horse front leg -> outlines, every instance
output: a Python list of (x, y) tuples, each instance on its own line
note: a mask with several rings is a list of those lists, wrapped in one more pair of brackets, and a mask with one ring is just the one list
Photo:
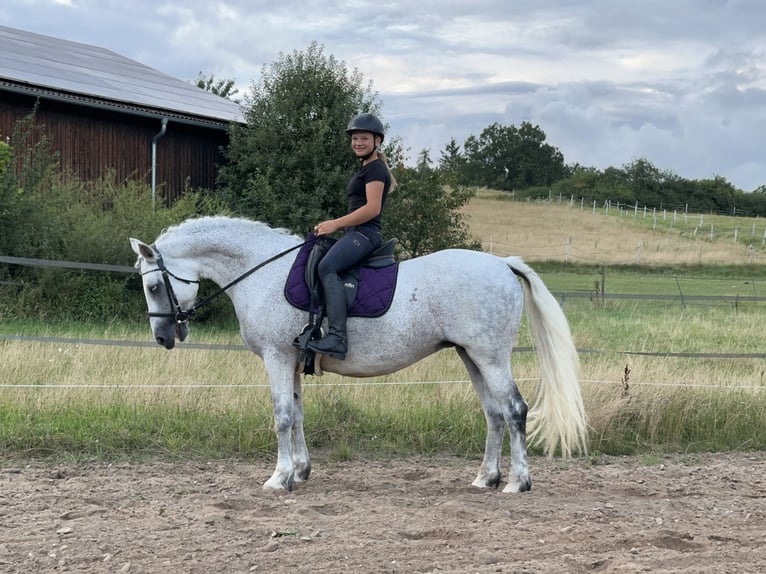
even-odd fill
[[(278, 447), (276, 468), (273, 474), (263, 485), (263, 489), (280, 490), (292, 490), (295, 482), (295, 466), (293, 441), (296, 416), (295, 401), (295, 383), (296, 377), (293, 367), (288, 365), (285, 361), (278, 361), (270, 362), (264, 358), (270, 383), (273, 407), (274, 421)], [(302, 440), (303, 434), (302, 428), (299, 434)], [(302, 449), (305, 451), (305, 442)]]
[(304, 414), (301, 375), (296, 372), (294, 377), (293, 408), (293, 418), (294, 418), (292, 430), (293, 462), (295, 481), (302, 482), (309, 479), (311, 471), (311, 465), (308, 450), (305, 439), (303, 421), (304, 423)]

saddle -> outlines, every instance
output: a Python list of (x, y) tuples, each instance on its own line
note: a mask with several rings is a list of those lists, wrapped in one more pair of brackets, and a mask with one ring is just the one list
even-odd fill
[[(304, 362), (304, 374), (314, 374), (314, 352), (306, 348), (309, 341), (322, 338), (321, 324), (325, 314), (324, 310), (321, 283), (317, 271), (318, 263), (337, 239), (325, 236), (315, 236), (312, 233), (298, 253), (286, 281), (284, 293), (286, 298), (292, 305), (309, 313), (308, 323), (292, 343), (302, 351), (301, 361)], [(379, 317), (389, 309), (394, 295), (399, 264), (395, 260), (395, 251), (396, 239), (391, 239), (380, 246), (356, 267), (340, 275), (345, 288), (349, 317)]]

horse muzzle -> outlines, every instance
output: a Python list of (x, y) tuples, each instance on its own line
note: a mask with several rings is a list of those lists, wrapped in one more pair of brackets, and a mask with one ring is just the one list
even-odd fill
[(176, 343), (176, 339), (182, 342), (188, 337), (189, 329), (187, 322), (175, 322), (166, 324), (161, 327), (154, 330), (155, 339), (158, 344), (169, 350), (174, 348)]

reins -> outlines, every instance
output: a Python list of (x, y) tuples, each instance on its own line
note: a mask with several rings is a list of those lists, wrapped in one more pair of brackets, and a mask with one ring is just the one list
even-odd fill
[(172, 287), (169, 277), (172, 277), (179, 281), (189, 284), (195, 283), (199, 284), (199, 280), (192, 280), (179, 277), (166, 268), (162, 256), (155, 246), (154, 249), (157, 254), (157, 268), (147, 271), (141, 276), (155, 272), (161, 272), (166, 291), (171, 304), (175, 308), (175, 312), (166, 313), (156, 312), (148, 312), (148, 317), (173, 317), (178, 324), (188, 322), (193, 314), (219, 296), (223, 294), (230, 288), (265, 266), (293, 251), (302, 247), (315, 239), (312, 238), (297, 245), (278, 253), (256, 265), (210, 295), (198, 301), (189, 310), (183, 310)]

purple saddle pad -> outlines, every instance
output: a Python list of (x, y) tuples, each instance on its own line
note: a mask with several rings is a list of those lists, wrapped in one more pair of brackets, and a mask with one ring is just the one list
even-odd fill
[[(396, 285), (399, 264), (398, 263), (378, 269), (364, 267), (358, 268), (357, 273), (359, 278), (356, 298), (348, 308), (348, 317), (379, 317), (387, 312), (392, 301)], [(310, 309), (310, 292), (305, 280), (305, 269), (309, 258), (309, 254), (314, 245), (316, 237), (312, 238), (299, 251), (288, 275), (284, 290), (285, 296), (289, 303), (298, 308), (307, 311), (318, 312), (318, 309)]]

